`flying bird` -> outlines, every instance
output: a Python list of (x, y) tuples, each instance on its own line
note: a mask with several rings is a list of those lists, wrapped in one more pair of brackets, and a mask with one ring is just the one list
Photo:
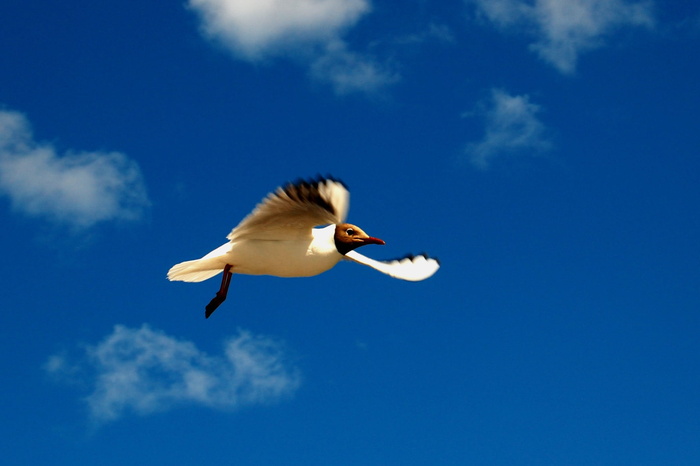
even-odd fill
[(331, 177), (320, 177), (314, 180), (292, 182), (271, 193), (227, 235), (228, 242), (199, 259), (179, 263), (169, 270), (167, 278), (172, 281), (198, 282), (203, 281), (223, 272), (220, 289), (205, 309), (205, 318), (209, 317), (226, 298), (231, 278), (234, 273), (252, 275), (269, 275), (281, 277), (304, 277), (317, 275), (330, 269), (343, 259), (366, 265), (395, 278), (412, 281), (424, 280), (433, 275), (439, 268), (439, 261), (424, 254), (407, 256), (389, 261), (377, 261), (359, 254), (355, 249), (368, 244), (384, 245), (385, 241), (368, 235), (358, 226), (345, 222), (349, 206), (349, 192), (344, 183)]

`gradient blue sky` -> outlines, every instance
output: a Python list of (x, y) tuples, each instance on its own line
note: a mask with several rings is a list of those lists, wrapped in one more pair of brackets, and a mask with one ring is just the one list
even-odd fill
[[(203, 0), (151, 2), (9, 0), (0, 3), (0, 239), (3, 253), (1, 306), (3, 395), (1, 399), (0, 454), (3, 464), (121, 465), (182, 464), (391, 465), (422, 464), (700, 464), (700, 130), (700, 7), (687, 1), (577, 0), (380, 1), (376, 0)], [(202, 310), (218, 287), (218, 279), (196, 284), (166, 282), (165, 273), (174, 263), (199, 257), (223, 243), (228, 232), (264, 196), (283, 182), (320, 173), (342, 178), (352, 191), (349, 220), (388, 242), (362, 251), (377, 260), (425, 251), (441, 259), (442, 269), (425, 283), (400, 282), (356, 264), (343, 263), (321, 276), (304, 279), (234, 276), (228, 301), (207, 321)]]

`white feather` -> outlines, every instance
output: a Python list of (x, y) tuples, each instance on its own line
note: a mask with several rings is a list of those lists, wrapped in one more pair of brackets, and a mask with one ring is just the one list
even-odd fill
[(439, 261), (425, 255), (409, 256), (399, 259), (388, 261), (377, 261), (369, 258), (355, 251), (351, 251), (345, 254), (345, 258), (350, 260), (373, 268), (378, 271), (395, 278), (411, 281), (419, 281), (427, 279), (435, 273), (440, 267)]

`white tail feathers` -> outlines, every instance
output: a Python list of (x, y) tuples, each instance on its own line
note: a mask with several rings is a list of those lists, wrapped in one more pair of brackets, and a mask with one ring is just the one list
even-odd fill
[(230, 249), (230, 243), (226, 243), (220, 247), (200, 259), (183, 262), (175, 265), (168, 271), (167, 278), (172, 281), (199, 282), (209, 279), (222, 272), (226, 264), (225, 260), (221, 257)]
[(212, 264), (207, 264), (208, 260), (198, 259), (177, 264), (168, 271), (167, 278), (172, 281), (199, 282), (206, 280), (222, 272), (223, 267), (218, 267), (218, 260), (215, 269), (211, 268)]

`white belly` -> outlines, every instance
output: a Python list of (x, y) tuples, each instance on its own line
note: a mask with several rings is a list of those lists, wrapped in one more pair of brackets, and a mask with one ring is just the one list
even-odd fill
[(338, 263), (342, 256), (334, 247), (320, 247), (311, 240), (271, 241), (259, 240), (242, 240), (233, 244), (230, 251), (226, 255), (226, 262), (233, 265), (232, 273), (255, 275), (270, 275), (282, 277), (301, 277), (317, 275), (328, 270)]

